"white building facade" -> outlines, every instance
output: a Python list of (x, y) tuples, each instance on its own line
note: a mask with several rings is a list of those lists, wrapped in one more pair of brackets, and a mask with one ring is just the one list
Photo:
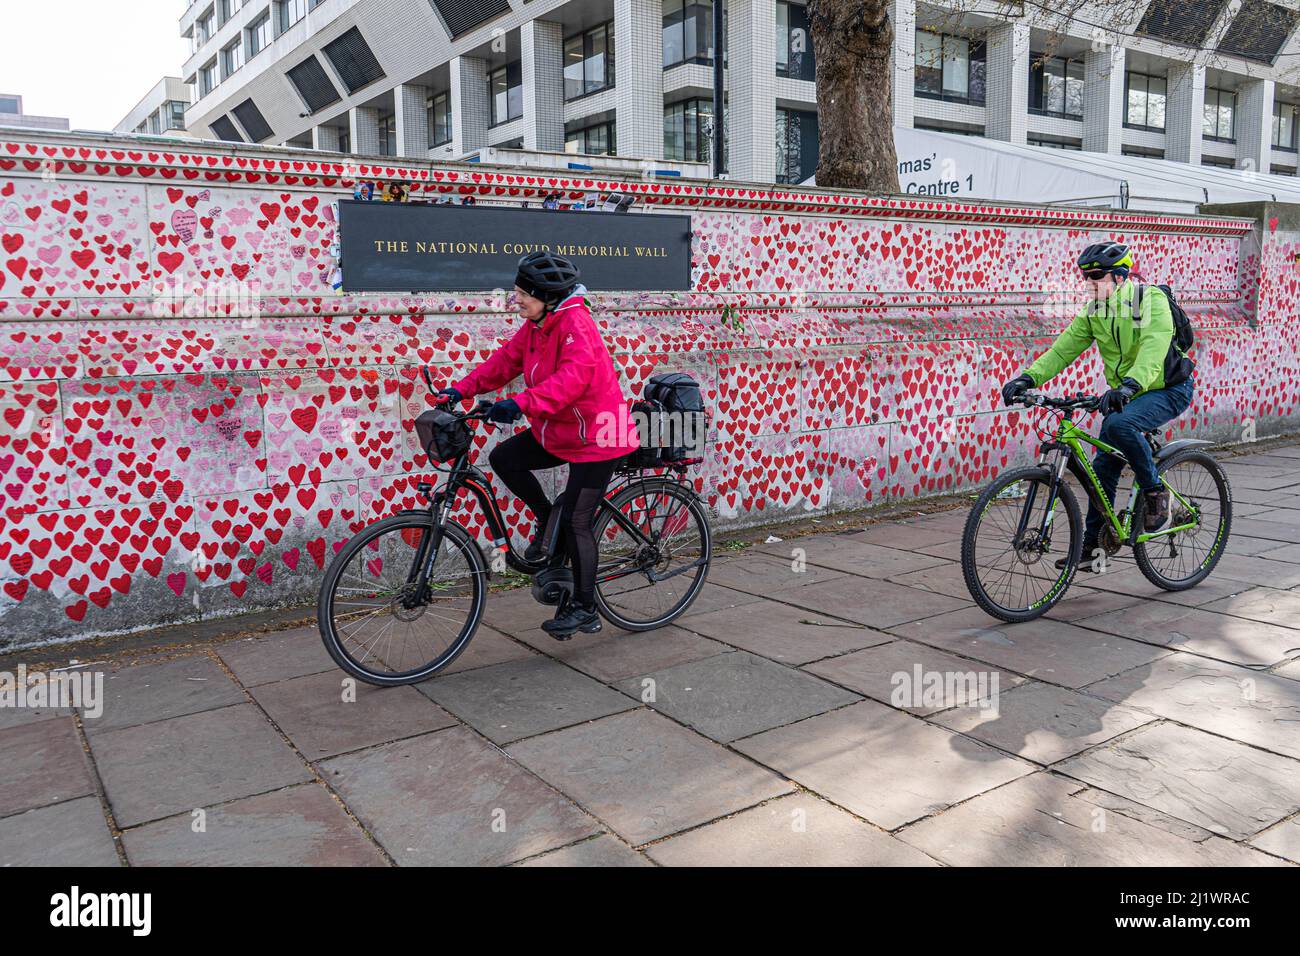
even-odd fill
[[(713, 41), (711, 0), (193, 0), (179, 23), (193, 50), (182, 71), (192, 99), (185, 120), (194, 136), (375, 155), (453, 159), (496, 147), (706, 163), (711, 155)], [(1134, 5), (1130, 21), (1119, 22), (1112, 6), (1083, 7), (1063, 29), (1046, 0), (1008, 4), (961, 0), (960, 9), (892, 0), (895, 125), (987, 136), (1009, 142), (1295, 174), (1300, 106), (1300, 41), (1295, 0), (1152, 0)], [(797, 183), (813, 173), (817, 159), (816, 67), (804, 5), (794, 0), (727, 0), (725, 36), (727, 173), (736, 180)]]
[(163, 77), (115, 127), (112, 132), (151, 135), (187, 136), (185, 116), (189, 103), (189, 89), (180, 77)]

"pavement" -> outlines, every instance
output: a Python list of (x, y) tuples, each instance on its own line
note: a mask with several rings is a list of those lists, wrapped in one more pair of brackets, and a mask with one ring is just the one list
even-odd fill
[(104, 664), (103, 714), (0, 708), (0, 865), (288, 864), (313, 865), (1296, 865), (1300, 854), (1300, 445), (1285, 444), (1223, 459), (1234, 487), (1235, 521), (1227, 553), (1210, 579), (1188, 593), (1159, 592), (1122, 556), (1101, 576), (1084, 576), (1049, 617), (1022, 626), (994, 622), (971, 603), (957, 561), (965, 508), (878, 521), (836, 533), (816, 533), (719, 553), (699, 601), (676, 625), (638, 635), (612, 629), (557, 644), (538, 628), (548, 613), (520, 589), (491, 595), (484, 627), (450, 671), (415, 687), (347, 690), (313, 627), (186, 646), (129, 663)]

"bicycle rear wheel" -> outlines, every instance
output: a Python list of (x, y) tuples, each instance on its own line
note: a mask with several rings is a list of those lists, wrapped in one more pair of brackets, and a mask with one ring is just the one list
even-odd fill
[(697, 597), (706, 580), (711, 554), (711, 531), (701, 499), (677, 482), (661, 477), (635, 481), (616, 494), (599, 513), (593, 530), (600, 552), (596, 586), (596, 603), (604, 619), (628, 631), (646, 631), (665, 625), (683, 614)]
[(326, 649), (344, 671), (370, 684), (388, 686), (421, 682), (449, 665), (469, 644), (483, 615), (487, 569), (477, 545), (458, 523), (444, 525), (442, 540), (429, 579), (429, 592), (424, 600), (415, 600), (415, 575), (431, 544), (432, 517), (424, 513), (395, 515), (370, 525), (347, 542), (326, 571), (318, 607), (318, 623)]
[[(1042, 467), (1026, 467), (1003, 473), (979, 496), (967, 520), (962, 541), (962, 567), (966, 583), (976, 603), (992, 616), (1010, 623), (1029, 621), (1042, 615), (1061, 599), (1072, 580), (1081, 556), (1082, 542), (1080, 512), (1072, 490), (1062, 482), (1057, 487), (1057, 503), (1052, 514), (1047, 513), (1052, 474)], [(1063, 557), (1070, 558), (1067, 568), (1057, 569), (1054, 562)], [(1067, 520), (1064, 528), (1058, 520), (1060, 508), (1064, 508)], [(1047, 538), (1039, 534), (1046, 518)]]
[[(1133, 551), (1139, 569), (1150, 582), (1165, 590), (1182, 591), (1199, 584), (1212, 572), (1224, 552), (1231, 528), (1232, 504), (1228, 478), (1213, 457), (1205, 452), (1190, 450), (1177, 453), (1159, 464), (1158, 471), (1167, 484), (1176, 494), (1170, 494), (1171, 527), (1196, 522), (1195, 527), (1134, 544)], [(1145, 495), (1137, 495), (1133, 518), (1135, 530), (1143, 528)]]

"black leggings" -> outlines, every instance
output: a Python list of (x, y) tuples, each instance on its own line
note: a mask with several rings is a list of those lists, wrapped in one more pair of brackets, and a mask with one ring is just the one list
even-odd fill
[(568, 464), (569, 474), (565, 490), (557, 500), (560, 507), (557, 517), (573, 567), (575, 601), (585, 606), (593, 606), (597, 563), (597, 547), (592, 528), (595, 513), (613, 475), (617, 459), (594, 462), (567, 462), (545, 450), (530, 430), (515, 435), (495, 447), (489, 457), (491, 468), (504, 484), (533, 511), (539, 526), (548, 530), (554, 509), (533, 472)]

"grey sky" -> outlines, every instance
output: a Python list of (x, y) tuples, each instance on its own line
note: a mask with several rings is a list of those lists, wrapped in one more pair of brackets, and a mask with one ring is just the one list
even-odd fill
[(68, 117), (74, 128), (110, 130), (164, 75), (181, 75), (181, 65), (189, 49), (178, 33), (178, 22), (185, 9), (185, 0), (130, 0), (115, 2), (88, 0), (41, 0), (28, 4), (6, 3), (0, 22), (0, 92), (23, 95), (25, 113)]

